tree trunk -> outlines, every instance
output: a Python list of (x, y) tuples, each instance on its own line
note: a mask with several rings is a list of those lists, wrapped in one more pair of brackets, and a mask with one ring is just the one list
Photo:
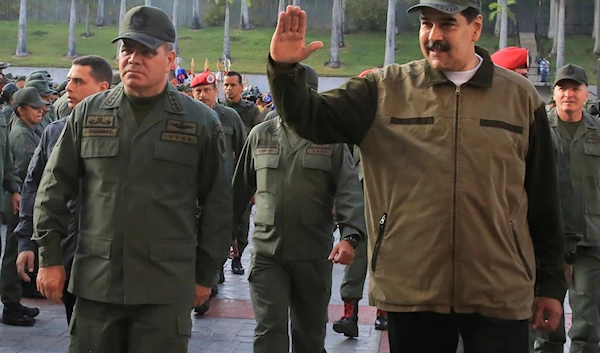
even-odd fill
[(98, 9), (97, 13), (96, 26), (101, 27), (106, 25), (104, 14), (104, 0), (98, 0)]
[(301, 1), (299, 0), (293, 0), (293, 6), (302, 6), (300, 5)]
[(56, 0), (55, 8), (55, 12), (56, 22), (59, 23), (60, 21), (60, 0)]
[(91, 37), (92, 33), (91, 34), (90, 19), (90, 1), (87, 2), (86, 11), (86, 36), (87, 38)]
[(145, 0), (145, 5), (148, 6), (152, 6), (152, 0)]
[(559, 0), (558, 18), (557, 29), (558, 30), (557, 37), (557, 48), (556, 65), (556, 69), (558, 69), (564, 65), (565, 47), (565, 0)]
[[(124, 20), (124, 18), (127, 11), (126, 2), (126, 0), (121, 0), (120, 3), (119, 22), (119, 26)], [(119, 44), (117, 46), (117, 50), (116, 59), (118, 60), (120, 52), (121, 43), (119, 40)]]
[(552, 40), (555, 36), (556, 32), (556, 21), (557, 17), (556, 15), (557, 13), (556, 8), (557, 8), (555, 0), (550, 0), (550, 16), (548, 32), (548, 38)]
[(76, 58), (76, 22), (77, 18), (76, 13), (76, 0), (71, 0), (70, 13), (69, 29), (68, 46), (68, 50), (66, 56), (68, 58)]
[(15, 55), (21, 57), (25, 57), (28, 55), (26, 43), (26, 34), (27, 0), (20, 0), (19, 21), (17, 46)]
[(201, 28), (201, 23), (199, 11), (200, 11), (200, 0), (193, 0), (193, 8), (192, 13), (193, 11), (192, 20), (192, 24), (191, 29), (196, 30), (202, 29)]
[(346, 0), (342, 0), (342, 10), (341, 14), (342, 18), (342, 33), (345, 34), (349, 34), (350, 32), (348, 24), (348, 22), (346, 19)]
[(386, 37), (385, 54), (384, 65), (388, 65), (395, 62), (395, 0), (388, 0), (387, 22), (386, 31)]
[(250, 29), (249, 16), (249, 7), (247, 1), (248, 0), (241, 0), (241, 4), (240, 19), (239, 28), (245, 30)]
[(494, 34), (496, 37), (500, 37), (501, 20), (501, 16), (500, 12), (496, 12), (495, 21)]
[(223, 59), (231, 59), (230, 50), (230, 5), (229, 0), (224, 0), (225, 4), (225, 10), (224, 33), (224, 38), (223, 55)]
[(339, 47), (342, 48), (346, 47), (345, 42), (345, 37), (344, 32), (345, 24), (344, 7), (343, 2), (344, 4), (344, 0), (341, 0), (340, 3), (340, 10), (339, 8), (340, 14), (340, 27), (339, 32), (340, 37), (339, 42)]
[(178, 26), (179, 0), (173, 0), (173, 7), (172, 22), (175, 29), (176, 35), (176, 36), (173, 49), (177, 55), (178, 53), (179, 55), (178, 44)]
[(330, 57), (328, 65), (331, 68), (340, 68), (339, 52), (339, 48), (341, 28), (341, 16), (340, 11), (341, 7), (340, 0), (333, 0), (332, 16), (331, 37), (330, 53)]
[(499, 4), (501, 7), (501, 23), (500, 32), (499, 49), (501, 50), (507, 47), (508, 33), (508, 9), (507, 0), (499, 0)]
[(595, 23), (598, 23), (594, 26), (595, 36), (595, 43), (594, 48), (593, 50), (596, 55), (600, 55), (600, 0), (596, 0), (595, 11)]
[(558, 1), (560, 0), (550, 0), (555, 2), (555, 24), (553, 33), (553, 44), (551, 52), (551, 54), (556, 55), (557, 51), (558, 33), (558, 19), (559, 15), (558, 6), (559, 8)]
[(594, 39), (597, 38), (597, 30), (599, 25), (600, 19), (600, 0), (595, 0), (594, 15), (594, 20), (593, 31), (592, 36)]
[(280, 13), (284, 11), (285, 11), (286, 7), (286, 1), (284, 0), (279, 0), (278, 13)]

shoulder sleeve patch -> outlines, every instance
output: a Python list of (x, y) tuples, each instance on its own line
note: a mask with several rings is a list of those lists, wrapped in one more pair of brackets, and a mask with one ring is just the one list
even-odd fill
[(226, 159), (226, 148), (225, 137), (222, 126), (220, 123), (213, 128), (212, 135), (216, 140), (218, 152), (223, 161)]

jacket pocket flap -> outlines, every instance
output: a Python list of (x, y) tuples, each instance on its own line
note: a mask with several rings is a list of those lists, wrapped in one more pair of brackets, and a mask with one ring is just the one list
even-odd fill
[(156, 143), (155, 151), (154, 155), (156, 159), (172, 162), (184, 164), (193, 165), (198, 163), (198, 151), (195, 147), (186, 145), (169, 142), (164, 142), (160, 141)]
[(101, 137), (96, 138), (94, 137), (86, 137), (81, 140), (81, 158), (108, 157), (113, 157), (118, 155), (119, 147), (119, 138)]
[(600, 144), (588, 143), (584, 143), (584, 152), (587, 156), (588, 155), (600, 156)]
[(95, 236), (90, 235), (86, 235), (82, 233), (78, 240), (78, 252), (83, 254), (95, 256), (107, 259), (111, 259), (111, 239), (102, 238)]
[(265, 168), (277, 168), (279, 164), (279, 154), (261, 154), (256, 156), (254, 160), (254, 166), (255, 170), (257, 170)]
[(184, 242), (180, 243), (150, 243), (150, 261), (186, 261), (195, 259), (196, 249), (196, 244), (192, 242)]
[(331, 171), (332, 168), (331, 163), (331, 157), (327, 156), (321, 156), (305, 155), (303, 158), (302, 164), (304, 168), (315, 169), (326, 171)]
[(259, 224), (270, 225), (274, 225), (275, 215), (275, 211), (271, 209), (267, 209), (259, 208), (256, 211), (254, 218), (254, 223)]

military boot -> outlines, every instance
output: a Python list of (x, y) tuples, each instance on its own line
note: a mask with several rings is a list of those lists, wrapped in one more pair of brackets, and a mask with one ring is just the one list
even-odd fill
[(387, 331), (388, 327), (387, 312), (379, 309), (377, 309), (377, 311), (376, 320), (374, 325), (376, 330)]
[(208, 300), (199, 306), (195, 307), (194, 310), (196, 314), (197, 315), (202, 316), (210, 309), (210, 305), (211, 299), (209, 298)]
[(241, 262), (241, 256), (237, 256), (239, 257), (234, 257), (231, 262), (231, 265), (232, 273), (238, 275), (243, 275), (245, 272)]
[[(33, 317), (29, 316), (19, 303), (5, 303), (3, 311), (2, 320), (3, 324), (14, 326), (33, 326), (36, 320)], [(26, 308), (29, 309), (34, 309), (32, 308)], [(39, 309), (38, 312), (39, 315)]]
[(335, 321), (333, 325), (333, 329), (335, 332), (344, 334), (347, 337), (358, 337), (359, 332), (358, 329), (358, 300), (350, 299), (344, 299), (344, 315), (339, 320)]

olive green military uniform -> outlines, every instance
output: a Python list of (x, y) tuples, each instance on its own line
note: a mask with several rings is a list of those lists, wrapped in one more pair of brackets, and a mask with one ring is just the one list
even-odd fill
[(327, 307), (331, 295), (332, 262), (326, 259), (332, 249), (334, 225), (331, 213), (335, 203), (342, 240), (352, 236), (365, 239), (363, 196), (350, 153), (345, 145), (317, 145), (299, 137), (282, 126), (281, 119), (277, 118), (258, 125), (252, 130), (244, 147), (234, 177), (234, 221), (240, 220), (249, 199), (255, 194), (257, 211), (254, 218), (253, 249), (249, 277), (251, 299), (257, 322), (254, 339), (254, 353), (289, 352), (288, 323), (288, 309), (291, 317), (293, 351), (297, 353), (324, 353), (325, 326), (328, 319)]
[(222, 105), (216, 102), (213, 109), (216, 112), (223, 127), (226, 143), (226, 153), (232, 177), (235, 169), (237, 159), (241, 153), (247, 134), (244, 124), (237, 112), (233, 109)]
[(56, 100), (53, 104), (53, 113), (56, 119), (59, 119), (69, 115), (70, 114), (72, 110), (68, 105), (68, 94), (64, 94)]
[[(195, 297), (195, 284), (210, 288), (230, 246), (232, 200), (226, 161), (226, 146), (222, 127), (213, 111), (201, 103), (181, 94), (169, 84), (161, 95), (146, 100), (155, 102), (145, 117), (132, 109), (133, 98), (124, 95), (124, 86), (120, 86), (87, 99), (76, 106), (50, 158), (39, 188), (34, 212), (35, 238), (39, 246), (40, 267), (62, 264), (60, 240), (67, 236), (69, 213), (64, 199), (77, 199), (81, 183), (81, 214), (80, 231), (69, 290), (79, 298), (71, 324), (71, 352), (186, 352), (191, 329), (190, 311)], [(203, 209), (197, 220), (197, 205)], [(128, 348), (123, 348), (123, 342), (131, 342)]]
[[(0, 276), (0, 293), (3, 303), (16, 303), (21, 300), (22, 292), (21, 280), (17, 273), (16, 260), (18, 253), (18, 240), (14, 234), (14, 232), (19, 220), (18, 214), (14, 214), (11, 212), (5, 212), (7, 228), (6, 235), (6, 243), (5, 252), (2, 261), (2, 276)], [(17, 174), (20, 180), (24, 180), (30, 160), (40, 140), (33, 127), (30, 127), (13, 113), (12, 122), (12, 127), (8, 136), (9, 144), (14, 160), (14, 164), (16, 168)], [(4, 198), (4, 209), (8, 211), (12, 209), (11, 198), (11, 194), (7, 193)]]
[[(247, 135), (257, 123), (256, 120), (260, 113), (258, 107), (250, 101), (242, 99), (236, 103), (227, 100), (224, 102), (224, 106), (234, 109), (240, 116), (246, 128)], [(242, 219), (235, 230), (235, 239), (237, 239), (240, 258), (248, 242), (249, 222), (252, 204), (249, 204), (246, 209)]]
[[(572, 324), (569, 334), (571, 341), (570, 353), (596, 352), (600, 343), (600, 318), (598, 314), (600, 307), (600, 298), (594, 293), (598, 293), (600, 280), (600, 185), (593, 181), (600, 178), (600, 121), (584, 111), (582, 120), (577, 123), (567, 123), (560, 121), (555, 108), (549, 114), (550, 125), (553, 129), (559, 147), (563, 152), (568, 167), (559, 168), (559, 183), (561, 183), (561, 194), (563, 215), (567, 239), (566, 250), (574, 251), (576, 244), (577, 260), (573, 266), (573, 281), (568, 293), (570, 305), (573, 313)], [(539, 334), (535, 346), (535, 352), (544, 353), (562, 353), (566, 339), (564, 317), (559, 327), (553, 332)], [(571, 197), (565, 202), (562, 185), (572, 186)], [(563, 168), (570, 174), (564, 176)], [(583, 239), (579, 241), (580, 234), (583, 234)]]
[[(354, 299), (358, 300), (362, 299), (367, 270), (367, 241), (358, 244), (357, 248), (355, 250), (355, 257), (353, 262), (345, 267), (344, 271), (344, 275), (340, 289), (341, 299)], [(358, 146), (354, 145), (352, 153), (359, 181), (360, 181), (362, 187), (363, 173), (360, 157), (360, 151)]]
[[(49, 96), (57, 93), (55, 90), (51, 89), (46, 80), (31, 80), (26, 83), (25, 87), (34, 87), (38, 92), (40, 96), (48, 97)], [(41, 123), (35, 126), (36, 133), (40, 136), (47, 125), (56, 120), (56, 116), (53, 107), (51, 106), (49, 111), (43, 115)]]

